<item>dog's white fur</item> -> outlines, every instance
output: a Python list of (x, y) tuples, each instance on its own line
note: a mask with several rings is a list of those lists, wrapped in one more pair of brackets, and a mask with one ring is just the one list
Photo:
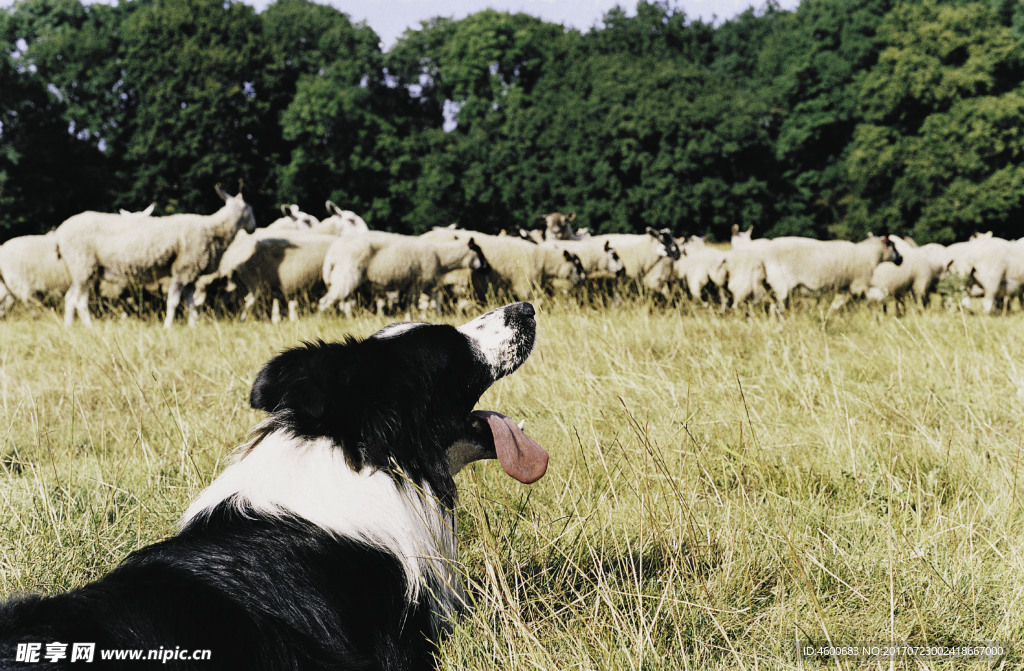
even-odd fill
[(453, 611), (462, 597), (461, 584), (453, 572), (456, 555), (456, 537), (452, 515), (444, 510), (431, 491), (422, 490), (407, 482), (399, 483), (388, 473), (367, 468), (355, 472), (329, 439), (304, 440), (279, 429), (242, 447), (239, 455), (189, 507), (180, 521), (181, 528), (226, 501), (243, 511), (247, 508), (267, 514), (293, 514), (339, 536), (352, 538), (391, 552), (403, 563), (408, 579), (407, 599), (417, 602), (423, 584), (433, 595), (449, 595), (450, 601), (438, 604), (441, 611), (436, 616), (445, 617)]
[(516, 367), (516, 361), (515, 350), (512, 345), (516, 332), (505, 324), (503, 312), (496, 310), (487, 313), (457, 328), (458, 331), (468, 337), (482, 354), (491, 367), (492, 374), (496, 379), (508, 374)]

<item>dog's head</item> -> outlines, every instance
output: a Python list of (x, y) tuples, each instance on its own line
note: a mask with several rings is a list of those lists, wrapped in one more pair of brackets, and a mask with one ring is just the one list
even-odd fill
[(512, 477), (531, 483), (545, 474), (548, 454), (505, 415), (472, 409), (491, 384), (519, 368), (532, 351), (537, 331), (533, 308), (529, 303), (516, 303), (487, 313), (459, 327), (418, 323), (401, 323), (388, 326), (362, 341), (351, 338), (341, 343), (309, 343), (276, 356), (259, 373), (249, 396), (252, 407), (272, 413), (272, 424), (308, 439), (328, 437), (342, 450), (353, 470), (367, 468), (400, 471), (415, 482), (427, 483), (445, 504), (454, 502), (453, 475), (468, 462), (495, 457)]

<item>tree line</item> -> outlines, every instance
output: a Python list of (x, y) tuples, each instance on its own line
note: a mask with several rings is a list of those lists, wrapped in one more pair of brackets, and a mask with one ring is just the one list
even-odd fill
[(639, 2), (635, 17), (613, 8), (593, 29), (582, 32), (524, 14), (483, 11), (459, 20), (438, 17), (407, 31), (385, 52), (373, 30), (331, 7), (303, 0), (277, 0), (261, 12), (234, 0), (122, 0), (118, 5), (83, 4), (78, 0), (20, 0), (0, 12), (0, 238), (47, 231), (72, 214), (89, 209), (140, 209), (155, 200), (159, 212), (214, 210), (214, 185), (243, 182), (261, 223), (276, 217), (278, 204), (295, 202), (315, 214), (327, 199), (359, 213), (375, 228), (414, 233), (453, 223), (483, 231), (533, 226), (537, 214), (576, 210), (576, 224), (603, 232), (641, 231), (648, 226), (724, 239), (734, 224), (767, 235), (859, 238), (869, 231), (909, 234), (919, 241), (952, 242), (980, 229), (1019, 238), (1024, 200), (1024, 9), (1017, 0), (804, 0), (794, 12), (770, 4), (717, 25), (691, 19), (667, 2)]

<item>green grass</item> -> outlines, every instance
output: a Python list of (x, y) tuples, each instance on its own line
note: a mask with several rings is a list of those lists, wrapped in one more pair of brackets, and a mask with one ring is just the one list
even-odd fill
[[(906, 640), (944, 645), (1002, 639), (1018, 648), (993, 668), (1020, 666), (1024, 633), (1024, 316), (984, 317), (944, 311), (913, 312), (898, 320), (859, 306), (825, 319), (813, 307), (778, 320), (635, 303), (599, 310), (554, 304), (540, 310), (538, 347), (522, 370), (495, 385), (477, 405), (519, 418), (552, 455), (548, 476), (529, 487), (508, 479), (494, 462), (481, 462), (459, 475), (461, 558), (476, 610), (458, 625), (439, 655), (445, 669), (736, 669), (801, 668), (791, 657), (795, 638), (846, 644)], [(277, 351), (305, 339), (369, 335), (387, 320), (308, 317), (296, 325), (204, 320), (196, 329), (159, 327), (157, 318), (99, 321), (96, 329), (64, 329), (52, 313), (24, 312), (0, 326), (0, 593), (66, 589), (103, 574), (132, 550), (174, 532), (177, 518), (260, 416), (246, 406), (249, 385), (260, 365)], [(924, 668), (976, 668), (960, 661), (926, 663)], [(857, 667), (851, 658), (832, 667)]]

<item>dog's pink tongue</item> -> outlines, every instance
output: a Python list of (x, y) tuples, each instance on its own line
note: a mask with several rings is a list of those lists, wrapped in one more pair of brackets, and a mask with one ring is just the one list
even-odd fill
[(473, 414), (485, 419), (491, 431), (498, 460), (507, 474), (526, 484), (533, 483), (545, 474), (549, 457), (547, 453), (538, 443), (528, 436), (509, 418), (497, 412), (491, 411), (474, 411)]

